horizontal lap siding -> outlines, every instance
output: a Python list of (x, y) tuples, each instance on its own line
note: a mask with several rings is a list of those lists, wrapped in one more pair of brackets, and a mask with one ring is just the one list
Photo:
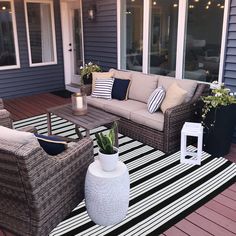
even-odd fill
[(64, 89), (64, 77), (63, 60), (61, 27), (60, 18), (60, 9), (59, 0), (54, 0), (54, 10), (55, 24), (57, 47), (57, 57), (58, 63), (55, 65), (35, 67), (29, 67), (28, 48), (26, 38), (25, 13), (24, 15), (24, 4), (23, 0), (15, 0), (16, 19), (17, 27), (19, 49), (21, 69), (17, 69), (0, 71), (0, 97), (6, 98), (23, 96), (47, 92)]
[(93, 4), (95, 2), (92, 0), (83, 0), (83, 10), (84, 32), (84, 42), (85, 62), (91, 61), (100, 65), (105, 71), (111, 68), (117, 68), (117, 7), (116, 0), (99, 0), (95, 1), (97, 10), (96, 20), (92, 22), (88, 20), (88, 11), (90, 4)]
[[(227, 38), (226, 50), (224, 70), (224, 81), (227, 87), (229, 87), (232, 91), (236, 92), (236, 0), (232, 0), (229, 15), (228, 35)], [(235, 127), (234, 137), (233, 139), (236, 144), (236, 129)]]

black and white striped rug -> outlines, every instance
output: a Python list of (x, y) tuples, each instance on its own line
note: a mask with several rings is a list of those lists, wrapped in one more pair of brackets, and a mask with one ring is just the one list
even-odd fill
[[(97, 225), (91, 221), (87, 214), (84, 202), (80, 203), (63, 222), (62, 222), (51, 232), (50, 236), (69, 235), (89, 235), (93, 236), (98, 235), (109, 235), (113, 236), (118, 235), (157, 235), (170, 227), (212, 198), (236, 181), (236, 164), (229, 161), (221, 157), (215, 158), (204, 152), (202, 158), (202, 166), (194, 166), (186, 164), (180, 164), (180, 151), (170, 155), (166, 155), (162, 152), (128, 137), (119, 134), (119, 144), (120, 158), (127, 166), (129, 170), (131, 184), (129, 210), (125, 219), (120, 223), (116, 225), (107, 227)], [(60, 118), (53, 116), (52, 120), (53, 124), (53, 134), (75, 138), (74, 125)], [(13, 123), (16, 129), (29, 125), (34, 125), (41, 134), (47, 134), (47, 120), (46, 115), (42, 115)], [(105, 126), (92, 131), (92, 136), (94, 139), (94, 132), (106, 130)], [(95, 156), (98, 149), (95, 142), (94, 147)], [(194, 146), (189, 146), (189, 150), (195, 150)]]

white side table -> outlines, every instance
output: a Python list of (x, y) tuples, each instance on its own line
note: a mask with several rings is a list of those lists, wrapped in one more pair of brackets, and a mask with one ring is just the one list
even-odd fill
[[(202, 148), (203, 138), (203, 125), (202, 127), (201, 123), (197, 123), (185, 122), (185, 123), (181, 131), (181, 163), (193, 164), (200, 165), (201, 163)], [(193, 152), (188, 152), (187, 149), (187, 136), (192, 136), (197, 137), (198, 142), (197, 143), (197, 153)], [(194, 159), (186, 159), (186, 155), (194, 157)]]
[(117, 167), (114, 171), (110, 172), (104, 172), (101, 167), (99, 160), (95, 160), (89, 167), (87, 171), (85, 183), (85, 202), (88, 214), (93, 221), (97, 224), (105, 226), (116, 224), (122, 221), (125, 217), (127, 213), (129, 202), (129, 197), (130, 183), (129, 176), (127, 168), (125, 164), (119, 161)]

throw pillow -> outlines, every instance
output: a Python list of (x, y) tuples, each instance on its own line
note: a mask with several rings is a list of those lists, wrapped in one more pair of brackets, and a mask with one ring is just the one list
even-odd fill
[(16, 130), (8, 128), (1, 126), (0, 127), (0, 139), (5, 140), (12, 143), (21, 144), (26, 144), (36, 140), (34, 134), (32, 133), (21, 131)]
[(113, 72), (93, 72), (92, 75), (92, 92), (94, 91), (95, 87), (95, 83), (97, 79), (103, 79), (112, 78), (113, 76)]
[(160, 108), (161, 104), (163, 101), (165, 97), (166, 92), (165, 91), (163, 87), (159, 87), (153, 91), (148, 100), (147, 107), (148, 105), (148, 110), (150, 113), (154, 113), (155, 112)]
[(40, 145), (44, 150), (47, 154), (52, 155), (57, 155), (66, 150), (67, 146), (67, 142), (63, 141), (58, 137), (52, 136), (47, 136), (39, 134), (35, 134), (36, 138), (37, 138)]
[(91, 96), (93, 97), (107, 99), (111, 99), (112, 97), (111, 98), (112, 89), (114, 81), (114, 78), (111, 78), (107, 79), (97, 79), (95, 83), (95, 90), (93, 91)]
[(161, 105), (161, 109), (164, 114), (166, 110), (175, 106), (179, 105), (183, 103), (187, 95), (187, 91), (179, 87), (177, 83), (173, 83), (168, 89), (166, 93), (166, 94), (165, 98)]
[(116, 78), (115, 77), (114, 82), (112, 90), (112, 98), (114, 98), (120, 100), (126, 100), (127, 98), (127, 94), (130, 82), (130, 80), (120, 79)]

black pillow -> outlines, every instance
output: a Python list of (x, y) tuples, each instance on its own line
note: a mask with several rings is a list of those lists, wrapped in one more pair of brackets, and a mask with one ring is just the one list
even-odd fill
[(37, 138), (40, 145), (44, 150), (47, 154), (52, 155), (57, 155), (66, 150), (67, 146), (67, 142), (63, 141), (58, 137), (52, 136), (47, 136), (39, 134), (35, 134), (36, 138)]
[(114, 81), (112, 91), (112, 98), (120, 100), (124, 100), (126, 99), (127, 91), (129, 86), (130, 80), (121, 79), (115, 78)]

